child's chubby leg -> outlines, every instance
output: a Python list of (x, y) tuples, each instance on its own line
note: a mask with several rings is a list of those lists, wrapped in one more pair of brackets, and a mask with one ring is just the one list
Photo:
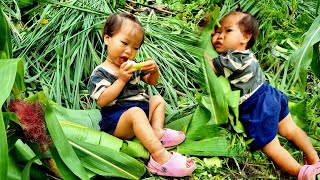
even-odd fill
[(160, 96), (156, 95), (152, 97), (149, 102), (149, 119), (152, 127), (155, 133), (159, 140), (165, 133), (165, 130), (163, 129), (165, 117), (165, 107), (166, 103), (164, 99)]
[(276, 136), (273, 140), (262, 148), (262, 151), (274, 162), (282, 169), (288, 173), (297, 177), (301, 168), (301, 165), (292, 157), (288, 151), (283, 148), (280, 144), (278, 137)]
[(296, 125), (291, 116), (290, 112), (284, 119), (279, 122), (278, 126), (279, 134), (283, 136), (289, 140), (293, 141), (294, 144), (301, 150), (305, 153), (307, 160), (308, 164), (315, 164), (319, 162), (319, 158), (317, 153), (315, 149), (313, 147), (307, 135), (300, 127)]
[[(154, 132), (146, 115), (143, 110), (137, 107), (132, 107), (122, 114), (113, 135), (119, 138), (124, 139), (130, 139), (136, 136), (150, 153), (154, 161), (160, 164), (163, 164), (169, 161), (172, 156), (172, 154), (165, 149)], [(186, 162), (186, 167), (190, 167), (193, 162), (191, 158), (188, 158)]]
[(182, 131), (178, 131), (170, 129), (163, 129), (165, 117), (165, 107), (166, 103), (164, 99), (160, 96), (155, 95), (151, 98), (149, 104), (149, 119), (152, 127), (156, 135), (160, 140), (164, 147), (168, 147), (175, 146), (181, 143), (185, 140), (185, 135)]

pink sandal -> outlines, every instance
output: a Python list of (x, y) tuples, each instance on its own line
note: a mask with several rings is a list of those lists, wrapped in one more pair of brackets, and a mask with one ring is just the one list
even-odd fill
[(301, 167), (303, 168), (301, 168), (298, 176), (298, 180), (315, 180), (317, 175), (320, 174), (320, 166), (319, 168), (318, 164), (313, 164), (315, 165), (305, 165)]
[(187, 167), (187, 157), (175, 152), (173, 152), (173, 154), (169, 161), (162, 165), (154, 161), (152, 157), (150, 155), (150, 159), (147, 166), (148, 170), (153, 174), (157, 175), (175, 177), (182, 177), (190, 175), (195, 169), (196, 166), (193, 160), (190, 162), (192, 162), (190, 167)]
[(165, 133), (161, 139), (160, 140), (160, 141), (163, 145), (165, 147), (175, 146), (181, 143), (185, 140), (185, 135), (182, 131), (178, 131), (166, 128), (165, 129)]

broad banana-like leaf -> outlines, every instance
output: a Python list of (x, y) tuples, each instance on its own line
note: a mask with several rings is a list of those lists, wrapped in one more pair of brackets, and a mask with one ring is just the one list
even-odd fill
[(214, 124), (210, 121), (210, 112), (205, 108), (201, 106), (198, 106), (195, 112), (189, 125), (188, 130), (186, 135), (188, 140), (195, 140), (208, 139), (214, 137), (218, 137), (222, 135), (224, 131), (224, 129), (219, 127), (218, 125)]
[[(224, 95), (223, 89), (217, 77), (209, 64), (207, 57), (203, 57), (202, 60), (202, 67), (203, 77), (204, 79), (202, 85), (204, 89), (207, 93), (209, 96), (204, 98), (201, 102), (206, 106), (211, 113), (211, 121), (215, 124), (224, 124), (228, 122), (228, 112), (229, 114), (227, 101)], [(211, 38), (211, 33), (214, 27), (215, 23), (210, 23), (203, 31), (201, 34), (200, 41), (201, 42), (200, 46), (202, 47), (203, 51), (203, 56), (208, 56), (204, 54), (212, 54), (208, 52), (211, 52), (215, 50), (213, 48), (208, 49), (207, 47), (210, 46), (212, 47)]]
[[(0, 98), (0, 106), (1, 108), (8, 96), (9, 96), (15, 81), (16, 76), (19, 62), (22, 60), (20, 59), (0, 59), (0, 85), (1, 89)], [(7, 179), (8, 161), (8, 147), (7, 140), (6, 129), (3, 118), (2, 112), (0, 110), (0, 158), (0, 179)]]
[(190, 114), (186, 116), (179, 119), (175, 120), (174, 121), (170, 123), (165, 125), (166, 128), (172, 128), (170, 129), (180, 130), (184, 131), (185, 135), (186, 134), (186, 130), (185, 132), (184, 130), (187, 125), (188, 127), (188, 125), (190, 122), (193, 116), (193, 114)]
[(140, 142), (130, 141), (126, 140), (128, 141), (124, 141), (120, 151), (132, 157), (137, 158), (149, 159), (150, 155), (150, 154), (144, 147)]
[[(64, 134), (62, 129), (54, 113), (53, 109), (47, 99), (45, 94), (42, 92), (40, 92), (36, 94), (41, 102), (45, 105), (45, 119), (47, 128), (54, 145), (55, 146), (59, 156), (60, 156), (63, 163), (69, 168), (68, 172), (69, 171), (73, 173), (81, 179), (89, 179), (81, 163), (81, 162), (69, 143), (68, 144), (68, 140)], [(52, 154), (58, 166), (59, 160), (61, 159), (58, 159), (56, 155), (53, 154), (54, 147), (50, 149)], [(65, 176), (64, 179), (68, 179), (71, 177)], [(60, 172), (63, 169), (58, 167)], [(65, 167), (62, 168), (65, 170)], [(63, 173), (61, 173), (62, 175), (63, 177)]]
[(98, 109), (82, 110), (76, 110), (65, 108), (55, 103), (52, 103), (52, 106), (54, 111), (57, 118), (60, 122), (64, 121), (67, 122), (71, 122), (79, 124), (84, 126), (87, 127), (93, 128), (97, 130), (101, 130), (100, 129), (98, 124), (101, 119), (101, 115), (99, 110)]
[[(58, 119), (61, 126), (67, 138), (71, 140), (77, 140), (82, 141), (93, 144), (110, 148), (119, 151), (123, 152), (133, 157), (140, 157), (145, 159), (149, 159), (149, 152), (145, 149), (141, 143), (137, 142), (133, 142), (127, 141), (124, 145), (122, 140), (102, 131), (75, 123), (71, 122), (74, 121), (79, 122), (83, 124), (87, 124), (83, 120), (91, 121), (92, 119), (90, 117), (100, 117), (100, 115), (98, 116), (97, 113), (101, 113), (97, 110), (68, 110), (63, 107), (64, 111), (60, 111), (62, 113), (58, 115)], [(66, 119), (59, 119), (63, 117)], [(78, 115), (84, 115), (82, 117)], [(59, 107), (60, 110), (63, 108)], [(66, 115), (65, 113), (69, 113)], [(67, 121), (70, 119), (71, 121)]]
[(226, 157), (238, 156), (242, 154), (243, 153), (243, 149), (234, 147), (234, 148), (231, 147), (231, 143), (226, 138), (222, 137), (214, 137), (210, 139), (199, 140), (201, 141), (195, 141), (187, 139), (186, 139), (184, 143), (183, 143), (177, 147), (177, 152), (188, 155), (205, 156), (228, 156)]
[(107, 147), (114, 150), (119, 151), (122, 146), (123, 142), (122, 140), (115, 137), (104, 132), (91, 128), (87, 127), (74, 123), (62, 121), (59, 122), (62, 128), (64, 133), (68, 139), (81, 141), (89, 143), (96, 145)]
[(2, 10), (2, 6), (0, 6), (0, 59), (11, 59), (12, 57), (12, 49), (11, 38), (10, 29), (8, 25), (7, 21)]
[(228, 105), (232, 111), (229, 115), (229, 117), (228, 117), (233, 128), (237, 133), (244, 133), (244, 128), (242, 124), (239, 119), (239, 108), (240, 96), (240, 92), (239, 90), (235, 91), (232, 91), (230, 84), (227, 78), (223, 77), (224, 76), (219, 76), (218, 78), (221, 85), (222, 85), (228, 104)]
[[(302, 46), (290, 56), (292, 64), (295, 68), (294, 69), (292, 78), (290, 80), (289, 84), (294, 84), (297, 80), (299, 77), (301, 80), (303, 89), (305, 89), (306, 85), (307, 75), (307, 70), (313, 58), (313, 47), (316, 43), (320, 41), (320, 25), (319, 27), (320, 21), (320, 14), (314, 21), (307, 32), (303, 42)], [(316, 71), (319, 71), (319, 67), (317, 67)]]
[(143, 163), (125, 154), (103, 146), (99, 146), (81, 141), (70, 141), (70, 143), (84, 163), (86, 168), (93, 172), (103, 176), (110, 177), (118, 177), (130, 179), (140, 179), (146, 170)]

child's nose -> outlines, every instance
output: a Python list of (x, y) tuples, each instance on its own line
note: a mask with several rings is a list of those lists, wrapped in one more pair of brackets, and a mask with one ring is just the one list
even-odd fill
[(130, 55), (132, 51), (132, 48), (128, 47), (125, 49), (125, 52)]

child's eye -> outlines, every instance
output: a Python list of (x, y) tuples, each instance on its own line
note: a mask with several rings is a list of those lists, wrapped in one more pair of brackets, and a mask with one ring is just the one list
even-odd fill
[(134, 49), (137, 51), (140, 49), (136, 47)]
[(231, 29), (227, 29), (227, 32), (232, 32), (234, 30)]
[(128, 43), (123, 41), (122, 42), (124, 45), (128, 45)]

